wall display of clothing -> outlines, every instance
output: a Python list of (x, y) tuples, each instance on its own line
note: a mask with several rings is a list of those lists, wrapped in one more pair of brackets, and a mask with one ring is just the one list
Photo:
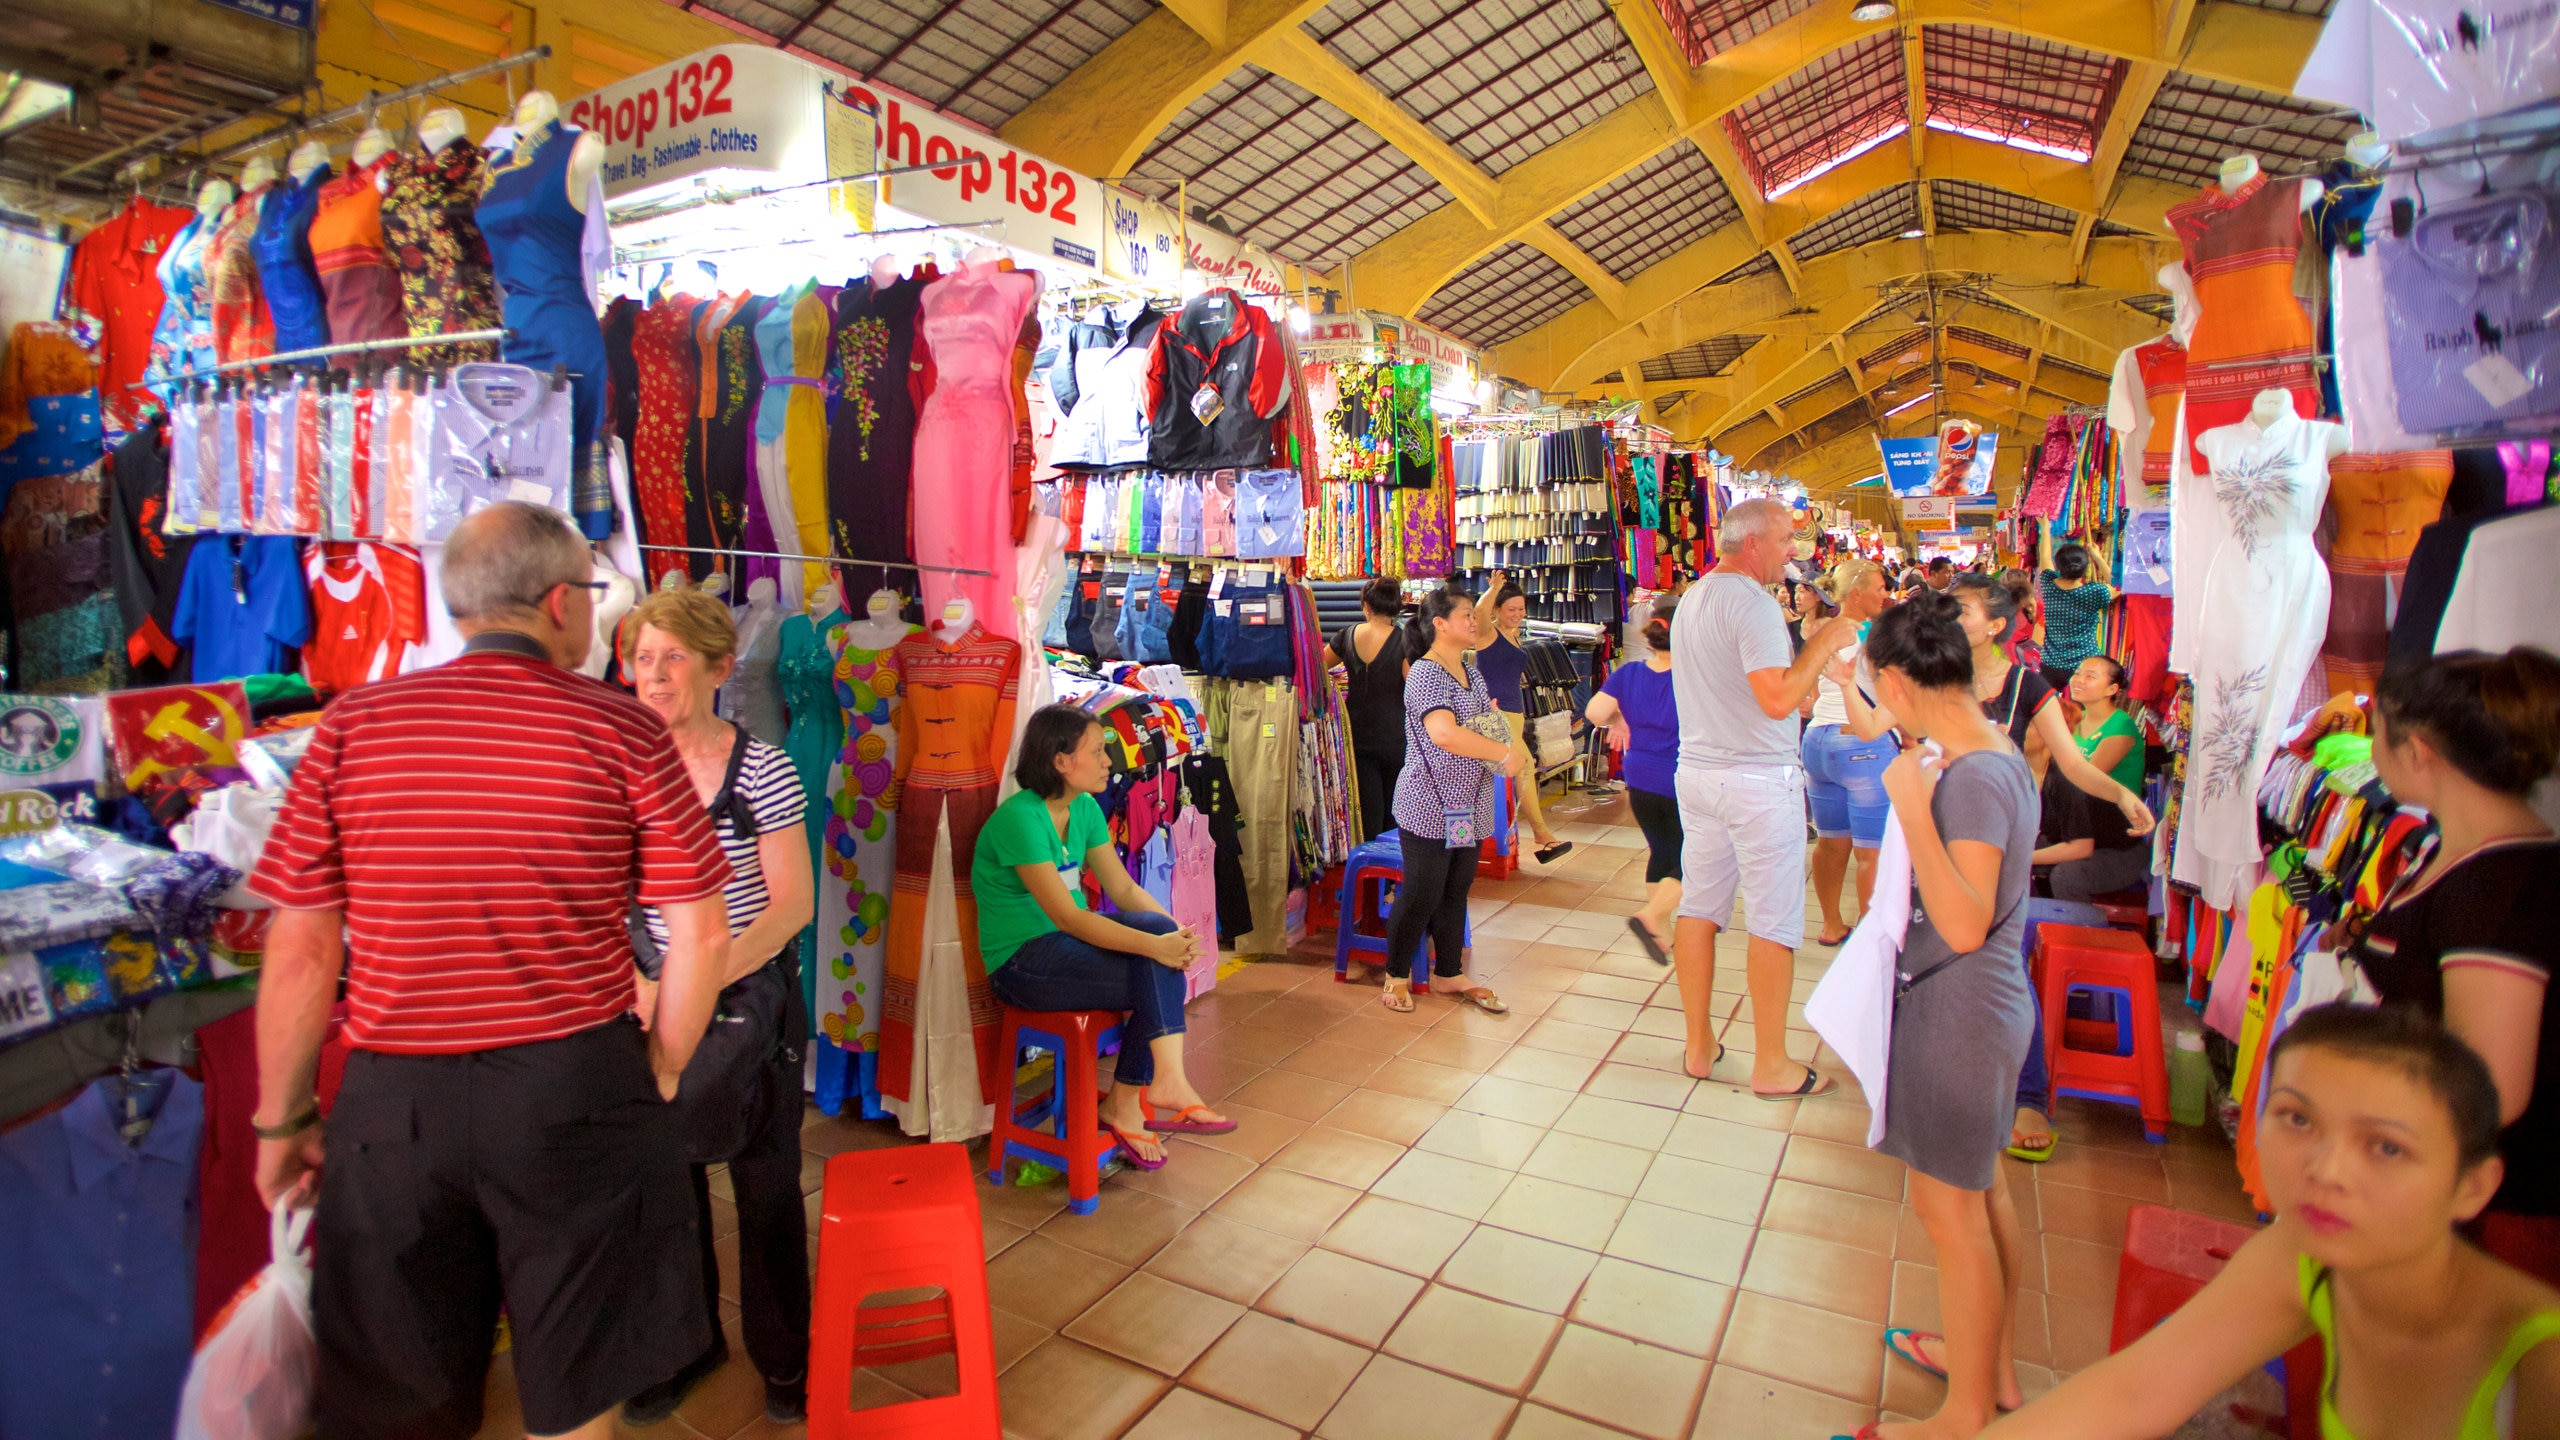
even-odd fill
[(1431, 404), (1429, 366), (1419, 364), (1338, 364), (1316, 367), (1309, 377), (1311, 394), (1321, 387), (1329, 389), (1333, 400), (1318, 411), (1324, 419), (1317, 440), (1322, 475), (1329, 480), (1372, 482), (1402, 489), (1426, 488), (1440, 480), (1444, 459), (1441, 430)]
[(1306, 554), (1306, 518), (1299, 472), (1282, 467), (1250, 470), (1180, 471), (1131, 470), (1078, 477), (1068, 474), (1057, 481), (1061, 518), (1069, 524), (1074, 550), (1088, 554), (1277, 560)]
[(1041, 641), (1092, 659), (1166, 663), (1222, 679), (1263, 679), (1287, 677), (1297, 669), (1291, 587), (1274, 569), (1256, 565), (1194, 565), (1116, 566), (1103, 557), (1087, 555), (1052, 611)]
[(106, 425), (113, 431), (131, 431), (159, 406), (143, 383), (167, 300), (161, 273), (179, 239), (196, 223), (192, 210), (157, 205), (136, 195), (118, 214), (90, 231), (75, 247), (62, 301), (61, 318), (87, 331), (99, 371), (98, 386)]
[(1308, 577), (1314, 579), (1361, 579), (1373, 576), (1409, 579), (1446, 577), (1454, 564), (1454, 494), (1444, 482), (1422, 490), (1327, 480), (1321, 484), (1319, 499), (1306, 515)]
[(854, 1102), (866, 1118), (882, 1117), (878, 1064), (890, 912), (896, 869), (894, 783), (901, 751), (895, 716), (905, 697), (898, 647), (921, 629), (898, 618), (893, 607), (878, 607), (865, 620), (832, 628), (825, 638), (834, 655), (832, 682), (842, 725), (841, 744), (825, 778), (826, 814), (819, 852), (814, 1018), (821, 1034), (818, 1102), (832, 1114)]
[(96, 369), (83, 349), (57, 324), (30, 322), (14, 327), (5, 382), (0, 385), (0, 431), (14, 436), (0, 452), (0, 570), (6, 570), (8, 647), (1, 654), (12, 689), (88, 694), (122, 684), (128, 669), (116, 601), (110, 590), (110, 545)]
[(1543, 620), (1610, 624), (1622, 618), (1620, 514), (1613, 476), (1620, 473), (1607, 432), (1597, 425), (1546, 433), (1499, 434), (1454, 440), (1450, 448), (1455, 512), (1455, 572), (1481, 580), (1487, 571), (1502, 569), (1527, 593), (1530, 616)]

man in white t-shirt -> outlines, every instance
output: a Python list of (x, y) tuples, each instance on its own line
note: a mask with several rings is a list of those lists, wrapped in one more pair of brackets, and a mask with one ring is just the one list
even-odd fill
[(1710, 1011), (1716, 935), (1741, 897), (1750, 938), (1747, 965), (1755, 1028), (1752, 1088), (1771, 1100), (1821, 1093), (1830, 1083), (1787, 1055), (1785, 1041), (1793, 977), (1792, 952), (1803, 940), (1806, 885), (1806, 815), (1796, 713), (1817, 684), (1824, 664), (1856, 635), (1854, 623), (1837, 615), (1807, 635), (1800, 655), (1794, 653), (1778, 607), (1765, 588), (1780, 578), (1789, 559), (1793, 517), (1775, 500), (1749, 500), (1729, 510), (1718, 533), (1719, 564), (1684, 594), (1672, 626), (1673, 677), (1681, 726), (1676, 785), (1683, 830), (1683, 892), (1673, 947), (1687, 1027), (1687, 1070), (1704, 1079), (1717, 1055)]

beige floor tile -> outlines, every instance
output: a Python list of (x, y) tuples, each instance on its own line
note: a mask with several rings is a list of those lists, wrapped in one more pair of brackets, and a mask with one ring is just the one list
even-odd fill
[(1640, 1002), (1594, 995), (1577, 989), (1558, 998), (1547, 1012), (1549, 1018), (1616, 1032), (1625, 1032), (1634, 1022), (1642, 1006)]
[(1606, 1256), (1592, 1270), (1570, 1314), (1575, 1322), (1701, 1357), (1713, 1356), (1720, 1340), (1734, 1292), (1726, 1286)]
[(1412, 1145), (1444, 1113), (1448, 1107), (1364, 1087), (1355, 1092), (1327, 1115), (1325, 1124), (1404, 1146)]
[(1400, 1055), (1365, 1082), (1365, 1088), (1444, 1106), (1454, 1103), (1478, 1078), (1475, 1073), (1410, 1059)]
[(1306, 1243), (1211, 1213), (1200, 1218), (1147, 1263), (1146, 1271), (1241, 1304), (1251, 1304), (1310, 1248)]
[(1595, 1425), (1587, 1421), (1535, 1404), (1522, 1405), (1506, 1440), (1624, 1440), (1624, 1432)]
[(1851, 1433), (1876, 1417), (1873, 1401), (1854, 1401), (1745, 1370), (1728, 1363), (1719, 1363), (1712, 1370), (1691, 1440), (1805, 1440), (1809, 1437)]
[(1786, 1151), (1788, 1137), (1780, 1132), (1762, 1130), (1708, 1116), (1683, 1113), (1662, 1146), (1663, 1153), (1764, 1173), (1777, 1173)]
[(1505, 1170), (1516, 1170), (1525, 1162), (1548, 1132), (1539, 1127), (1463, 1110), (1452, 1110), (1441, 1117), (1415, 1144), (1415, 1148)]
[(1302, 1430), (1312, 1428), (1329, 1411), (1369, 1359), (1373, 1352), (1270, 1316), (1248, 1312), (1193, 1367), (1183, 1381), (1192, 1388)]
[(1183, 1137), (1183, 1142), (1222, 1151), (1261, 1164), (1305, 1130), (1310, 1122), (1230, 1101), (1220, 1101), (1217, 1108), (1239, 1126), (1235, 1131), (1216, 1135), (1190, 1135)]
[(1328, 1249), (1426, 1278), (1436, 1273), (1475, 1226), (1465, 1218), (1371, 1194), (1355, 1205), (1325, 1236), (1322, 1243)]
[(1698, 1083), (1685, 1075), (1649, 1067), (1604, 1062), (1585, 1085), (1584, 1094), (1676, 1110), (1680, 1109)]
[(1301, 1047), (1275, 1064), (1274, 1071), (1312, 1076), (1322, 1080), (1355, 1087), (1363, 1083), (1392, 1058), (1390, 1054), (1331, 1042), (1330, 1038), (1320, 1038)]
[(1879, 1392), (1884, 1359), (1882, 1322), (1859, 1319), (1746, 1291), (1738, 1295), (1716, 1358), (1719, 1368), (1734, 1366), (1859, 1403), (1872, 1404)]
[(1773, 1182), (1769, 1174), (1665, 1154), (1657, 1155), (1633, 1197), (1643, 1201), (1744, 1224), (1763, 1224), (1763, 1212)]
[(1624, 1428), (1656, 1440), (1675, 1440), (1685, 1433), (1707, 1376), (1708, 1362), (1703, 1358), (1649, 1345), (1578, 1325), (1567, 1325), (1530, 1392), (1531, 1399), (1572, 1414)]
[(1775, 1230), (1763, 1230), (1756, 1236), (1743, 1281), (1744, 1290), (1769, 1295), (1863, 1319), (1882, 1320), (1888, 1310), (1892, 1291), (1894, 1263), (1889, 1256), (1816, 1238)]
[(1312, 1244), (1360, 1197), (1357, 1190), (1294, 1172), (1266, 1167), (1231, 1191), (1210, 1213)]
[(1639, 1201), (1631, 1202), (1603, 1253), (1725, 1285), (1739, 1285), (1753, 1233), (1748, 1226)]
[(1124, 1167), (1104, 1182), (1105, 1207), (1113, 1195), (1123, 1190), (1146, 1195), (1197, 1210), (1213, 1204), (1257, 1168), (1251, 1159), (1177, 1136), (1170, 1141), (1168, 1164), (1153, 1172)]
[(2055, 1155), (2035, 1171), (2039, 1185), (2056, 1185), (2098, 1190), (2147, 1203), (2166, 1203), (2169, 1197), (2167, 1172), (2161, 1160), (2066, 1144), (2057, 1147)]
[(1900, 1207), (1893, 1201), (1791, 1179), (1780, 1179), (1771, 1191), (1762, 1223), (1767, 1228), (1820, 1238), (1890, 1256), (1895, 1250)]
[(1488, 1076), (1527, 1082), (1566, 1091), (1578, 1091), (1601, 1062), (1595, 1057), (1527, 1048), (1513, 1048), (1489, 1069)]
[(1552, 1125), (1573, 1098), (1570, 1092), (1521, 1080), (1489, 1074), (1478, 1079), (1455, 1100), (1455, 1108), (1488, 1115), (1544, 1128)]
[(2125, 1243), (2127, 1214), (2138, 1201), (2126, 1196), (2062, 1185), (2034, 1187), (2038, 1229), (2045, 1233), (2120, 1249)]
[(1573, 993), (1634, 1004), (1640, 1007), (1650, 1002), (1661, 983), (1659, 974), (1648, 980), (1610, 975), (1595, 971), (1587, 973), (1571, 987)]
[(1864, 1103), (1850, 1098), (1841, 1090), (1829, 1095), (1799, 1102), (1792, 1128), (1795, 1133), (1807, 1134), (1841, 1143), (1864, 1146), (1870, 1126), (1871, 1112)]
[(2060, 1299), (2078, 1299), (2111, 1302), (2114, 1297), (2121, 1253), (2119, 1247), (2094, 1244), (2047, 1232), (2042, 1237), (2043, 1284), (2039, 1288)]
[(1260, 1299), (1257, 1308), (1266, 1313), (1314, 1328), (1366, 1347), (1374, 1347), (1384, 1340), (1425, 1285), (1422, 1279), (1320, 1247), (1309, 1252)]
[(1069, 1324), (1064, 1333), (1070, 1338), (1169, 1376), (1178, 1376), (1244, 1313), (1242, 1305), (1139, 1271)]
[(1902, 1163), (1877, 1152), (1800, 1135), (1789, 1139), (1785, 1157), (1778, 1171), (1780, 1177), (1854, 1192), (1899, 1203), (1905, 1190), (1906, 1172)]
[(1645, 1008), (1629, 1028), (1631, 1033), (1671, 1039), (1684, 1039), (1686, 1034), (1686, 1022), (1676, 1004), (1668, 1007), (1658, 1005)]
[(1668, 1109), (1586, 1094), (1577, 1097), (1555, 1124), (1555, 1130), (1649, 1150), (1659, 1148), (1678, 1116)]
[(1356, 1086), (1280, 1069), (1272, 1069), (1241, 1087), (1228, 1098), (1227, 1105), (1261, 1110), (1312, 1124), (1333, 1108)]
[(1606, 1056), (1619, 1040), (1619, 1032), (1593, 1026), (1574, 1023), (1549, 1016), (1540, 1020), (1523, 1034), (1520, 1043), (1526, 1047), (1594, 1058)]
[(1339, 1012), (1301, 999), (1282, 997), (1244, 1017), (1237, 1023), (1248, 1027), (1292, 1033), (1311, 1038), (1334, 1025), (1342, 1018)]
[(1064, 1338), (1052, 1338), (1014, 1366), (1004, 1377), (1000, 1397), (1005, 1430), (1026, 1440), (1108, 1440), (1122, 1433), (1161, 1396), (1169, 1384), (1164, 1378), (1134, 1364)]
[(1508, 1396), (1380, 1354), (1373, 1358), (1316, 1431), (1321, 1440), (1412, 1440), (1423, 1435), (1438, 1440), (1491, 1440), (1502, 1432), (1516, 1405)]
[[(1622, 1038), (1609, 1057), (1612, 1063), (1634, 1065), (1688, 1075), (1685, 1036), (1660, 1036), (1631, 1032)], [(1729, 1053), (1720, 1065), (1710, 1064), (1710, 1076), (1727, 1077), (1736, 1069), (1733, 1055)]]
[(1124, 1440), (1298, 1440), (1297, 1430), (1186, 1388), (1176, 1387), (1161, 1400), (1127, 1435)]
[(1062, 1210), (1035, 1233), (1125, 1266), (1140, 1266), (1197, 1217), (1196, 1210), (1142, 1193), (1115, 1194), (1088, 1216)]
[(1419, 1150), (1411, 1152), (1371, 1187), (1371, 1193), (1474, 1220), (1480, 1220), (1511, 1179), (1509, 1172), (1463, 1160)]
[(1618, 1195), (1633, 1196), (1654, 1156), (1652, 1151), (1559, 1131), (1550, 1131), (1521, 1168), (1524, 1174), (1580, 1185)]
[(1363, 1011), (1356, 1012), (1319, 1036), (1316, 1042), (1390, 1057), (1399, 1053), (1424, 1033), (1407, 1024), (1382, 1018)]
[(1011, 1247), (987, 1268), (991, 1303), (1051, 1330), (1061, 1329), (1119, 1283), (1131, 1268), (1035, 1234)]
[(1628, 1204), (1626, 1198), (1543, 1177), (1524, 1175), (1514, 1178), (1484, 1217), (1484, 1223), (1593, 1251), (1604, 1247)]
[(1427, 1035), (1406, 1048), (1401, 1054), (1405, 1058), (1480, 1074), (1495, 1064), (1510, 1048), (1509, 1039), (1474, 1036), (1445, 1023), (1434, 1027)]
[(1193, 1046), (1186, 1046), (1186, 1060), (1195, 1060), (1199, 1056), (1215, 1055), (1262, 1066), (1274, 1065), (1309, 1043), (1304, 1036), (1231, 1024)]
[(1383, 1348), (1387, 1353), (1514, 1394), (1529, 1383), (1561, 1323), (1556, 1317), (1434, 1285), (1419, 1298)]
[(996, 1363), (1000, 1374), (1054, 1333), (1045, 1328), (1000, 1309), (991, 1309), (991, 1325)]
[(1719, 1072), (1719, 1081), (1697, 1085), (1683, 1107), (1688, 1112), (1749, 1127), (1783, 1132), (1790, 1130), (1803, 1102), (1762, 1100), (1749, 1091), (1746, 1084), (1725, 1082), (1721, 1077), (1729, 1071), (1739, 1077), (1748, 1067), (1728, 1062)]
[(1599, 1257), (1592, 1251), (1488, 1225), (1480, 1225), (1449, 1259), (1437, 1276), (1440, 1283), (1505, 1302), (1558, 1315), (1566, 1314)]
[(1273, 1157), (1272, 1166), (1313, 1176), (1355, 1189), (1365, 1189), (1406, 1153), (1403, 1147), (1345, 1129), (1319, 1123)]

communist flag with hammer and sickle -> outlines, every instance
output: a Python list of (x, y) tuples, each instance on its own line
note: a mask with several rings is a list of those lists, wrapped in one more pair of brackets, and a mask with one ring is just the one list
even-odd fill
[(249, 731), (250, 707), (244, 688), (234, 680), (211, 684), (172, 686), (110, 694), (106, 699), (109, 738), (121, 777), (129, 790), (142, 791), (169, 772), (195, 767), (237, 767), (238, 747)]

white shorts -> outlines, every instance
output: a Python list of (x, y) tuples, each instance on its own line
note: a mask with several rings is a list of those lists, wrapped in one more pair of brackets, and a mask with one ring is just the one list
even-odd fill
[(1729, 925), (1737, 893), (1743, 899), (1747, 932), (1793, 950), (1804, 941), (1807, 843), (1803, 769), (1790, 764), (1699, 768), (1683, 763), (1676, 772), (1675, 783), (1684, 838), (1680, 916)]

